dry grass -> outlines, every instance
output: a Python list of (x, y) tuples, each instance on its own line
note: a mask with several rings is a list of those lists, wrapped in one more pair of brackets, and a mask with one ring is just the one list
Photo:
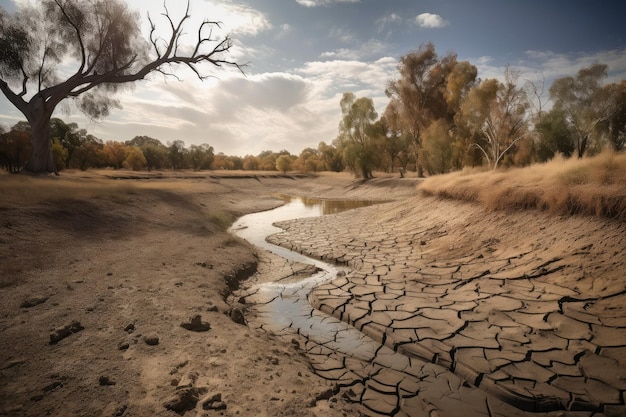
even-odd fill
[(136, 188), (133, 184), (113, 182), (109, 180), (93, 179), (86, 180), (73, 177), (43, 177), (24, 175), (0, 175), (0, 193), (2, 197), (0, 203), (35, 204), (45, 202), (56, 202), (68, 200), (86, 200), (94, 198), (108, 198), (123, 201), (127, 200), (131, 194), (136, 193)]
[(493, 172), (481, 172), (474, 170), (466, 170), (446, 175), (430, 177), (421, 184), (419, 189), (427, 195), (478, 202), (489, 209), (517, 210), (522, 209), (537, 209), (560, 214), (581, 214), (601, 216), (626, 221), (626, 154), (605, 153), (598, 156), (581, 160), (557, 158), (548, 163), (535, 165), (530, 167)]

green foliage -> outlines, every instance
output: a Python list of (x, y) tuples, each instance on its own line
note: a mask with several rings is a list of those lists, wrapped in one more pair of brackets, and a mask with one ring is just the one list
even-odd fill
[(361, 175), (365, 179), (372, 178), (372, 172), (376, 166), (375, 164), (377, 155), (376, 136), (381, 134), (382, 132), (374, 127), (374, 122), (378, 117), (374, 107), (372, 99), (364, 97), (356, 99), (353, 93), (344, 93), (343, 97), (340, 103), (343, 117), (339, 129), (339, 135), (336, 140), (338, 149), (342, 152), (344, 162), (349, 169), (357, 175)]
[(126, 157), (122, 164), (124, 168), (136, 171), (140, 170), (145, 169), (147, 161), (143, 153), (139, 147), (130, 146), (125, 148), (124, 152)]
[(58, 138), (54, 138), (52, 145), (52, 152), (56, 167), (61, 171), (65, 166), (65, 162), (68, 158), (69, 151), (63, 146)]
[(276, 169), (284, 173), (285, 173), (290, 170), (291, 170), (292, 162), (292, 158), (288, 155), (280, 155), (276, 160)]

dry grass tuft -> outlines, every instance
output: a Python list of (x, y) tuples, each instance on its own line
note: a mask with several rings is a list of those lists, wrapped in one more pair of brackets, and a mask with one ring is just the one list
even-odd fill
[(547, 163), (534, 165), (526, 168), (511, 169), (506, 171), (488, 172), (473, 170), (466, 170), (446, 175), (429, 177), (418, 188), (425, 194), (448, 198), (477, 202), (489, 209), (519, 210), (536, 209), (559, 214), (582, 214), (606, 217), (626, 221), (626, 154), (616, 154), (607, 152), (595, 157), (578, 160), (557, 158)]

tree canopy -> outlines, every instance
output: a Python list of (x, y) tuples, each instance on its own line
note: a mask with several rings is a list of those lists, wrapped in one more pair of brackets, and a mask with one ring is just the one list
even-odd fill
[[(23, 6), (12, 16), (0, 8), (0, 90), (15, 107), (23, 113), (32, 129), (33, 154), (26, 168), (32, 171), (56, 171), (51, 151), (50, 120), (55, 109), (63, 100), (72, 99), (80, 110), (92, 118), (100, 118), (108, 115), (111, 108), (119, 105), (113, 94), (125, 85), (143, 79), (150, 73), (157, 72), (168, 76), (172, 65), (185, 65), (200, 79), (207, 78), (205, 64), (216, 67), (231, 66), (241, 69), (239, 64), (226, 58), (233, 42), (228, 35), (221, 38), (215, 37), (213, 29), (220, 26), (218, 21), (204, 20), (196, 30), (195, 44), (189, 49), (183, 45), (181, 39), (188, 31), (186, 25), (190, 18), (188, 2), (185, 15), (177, 21), (173, 20), (164, 4), (163, 18), (170, 35), (164, 39), (158, 36), (156, 23), (149, 17), (151, 29), (148, 39), (142, 38), (137, 13), (129, 10), (122, 0), (94, 0), (89, 2), (76, 0), (43, 0), (35, 6)], [(72, 61), (72, 69), (67, 72), (65, 62)]]

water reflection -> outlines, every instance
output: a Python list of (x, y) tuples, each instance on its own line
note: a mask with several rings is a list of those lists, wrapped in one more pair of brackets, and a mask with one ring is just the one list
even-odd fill
[(301, 204), (308, 209), (317, 211), (317, 215), (326, 215), (339, 213), (348, 210), (363, 207), (365, 207), (381, 203), (380, 201), (366, 200), (335, 200), (323, 199), (304, 197), (292, 196), (284, 194), (275, 194), (276, 197), (281, 199), (288, 203)]

